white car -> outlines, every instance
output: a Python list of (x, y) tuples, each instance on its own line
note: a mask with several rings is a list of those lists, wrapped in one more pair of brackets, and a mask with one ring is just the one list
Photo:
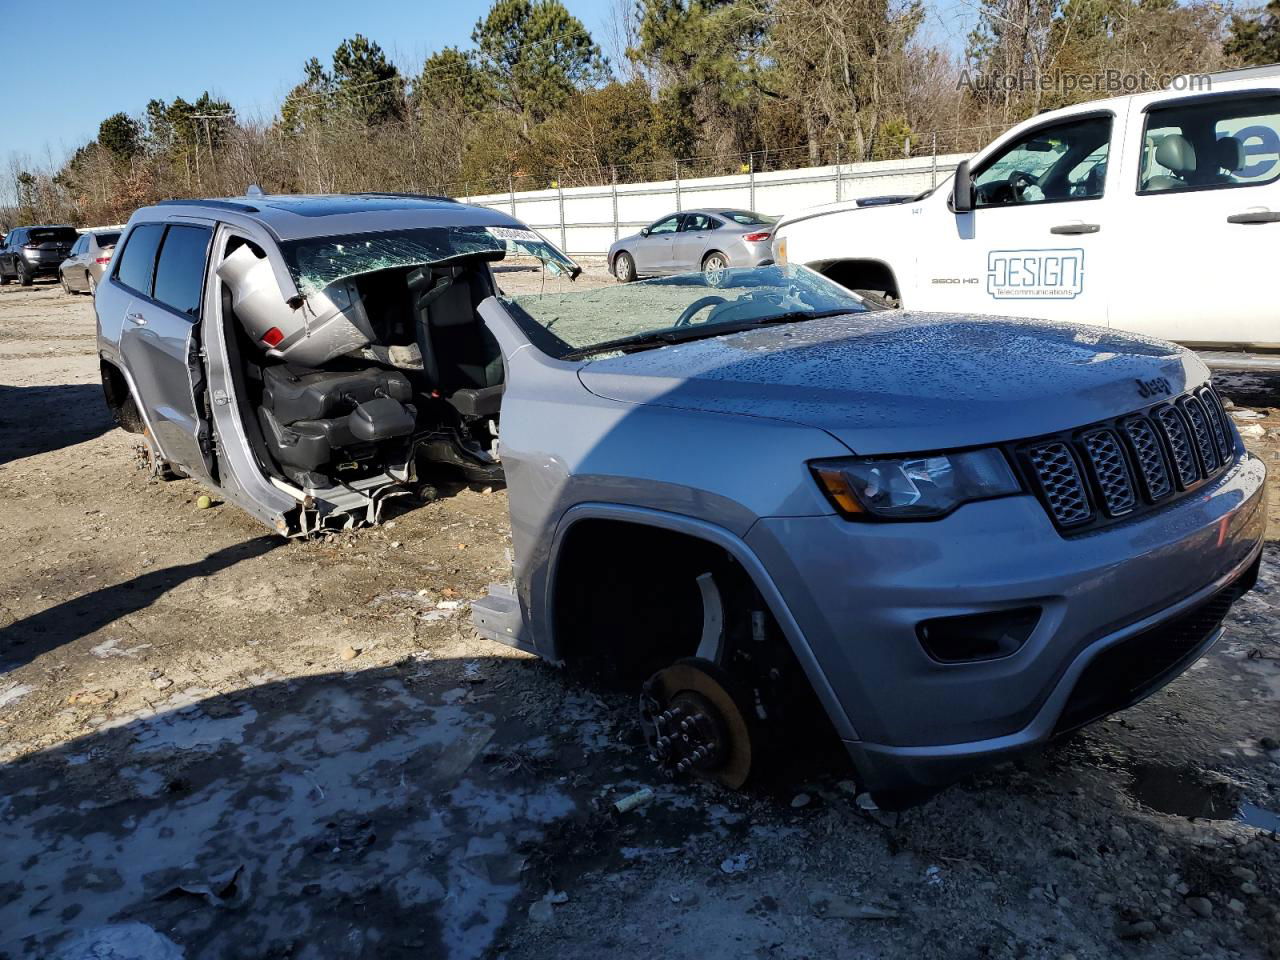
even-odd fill
[(1208, 348), (1209, 365), (1279, 367), (1280, 332), (1280, 65), (1181, 79), (1165, 91), (1101, 100), (1049, 112), (1019, 124), (958, 167), (954, 177), (925, 194), (895, 204), (838, 203), (785, 216), (774, 229), (775, 260), (808, 265), (848, 287), (915, 310), (996, 314), (1095, 324)]

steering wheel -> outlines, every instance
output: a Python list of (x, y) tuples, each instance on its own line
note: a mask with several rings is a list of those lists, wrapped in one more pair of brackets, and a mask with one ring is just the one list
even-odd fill
[(1008, 182), (1014, 203), (1021, 202), (1025, 191), (1028, 186), (1039, 187), (1039, 181), (1031, 174), (1014, 169), (1009, 175)]
[(675, 323), (674, 327), (681, 327), (690, 325), (695, 314), (709, 306), (717, 306), (726, 302), (726, 298), (715, 295), (708, 295), (695, 300), (684, 309)]

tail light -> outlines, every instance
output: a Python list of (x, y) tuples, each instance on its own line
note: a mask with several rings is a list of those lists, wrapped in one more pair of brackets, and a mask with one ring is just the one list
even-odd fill
[(28, 243), (23, 245), (23, 249), (28, 250), (36, 250), (40, 249), (40, 245), (37, 243)]
[(771, 234), (768, 232), (756, 232), (745, 235), (744, 239), (749, 242), (761, 242), (769, 239)]
[(95, 262), (99, 264), (106, 264), (110, 262), (111, 258), (110, 256), (96, 258)]
[(277, 327), (272, 327), (265, 332), (261, 337), (261, 341), (269, 347), (275, 348), (284, 338), (283, 332)]

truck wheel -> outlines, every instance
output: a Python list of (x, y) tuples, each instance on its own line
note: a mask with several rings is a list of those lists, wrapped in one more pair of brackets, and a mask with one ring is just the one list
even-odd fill
[(17, 278), (20, 285), (24, 287), (32, 286), (33, 280), (32, 276), (27, 271), (23, 263), (20, 260), (17, 265)]
[(624, 283), (632, 281), (636, 279), (636, 274), (634, 261), (630, 254), (621, 251), (615, 258), (614, 267), (614, 272), (617, 280)]

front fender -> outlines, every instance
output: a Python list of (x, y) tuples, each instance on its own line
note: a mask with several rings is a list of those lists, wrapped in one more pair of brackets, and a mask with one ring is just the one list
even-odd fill
[(552, 536), (545, 576), (529, 592), (527, 621), (543, 624), (542, 636), (537, 639), (538, 652), (549, 660), (558, 661), (561, 657), (551, 625), (557, 569), (567, 534), (576, 523), (589, 519), (607, 519), (649, 526), (694, 537), (718, 546), (732, 556), (752, 580), (780, 627), (808, 680), (841, 739), (849, 741), (860, 739), (777, 586), (761, 561), (740, 536), (722, 527), (690, 516), (621, 504), (588, 502), (577, 504), (563, 514)]

